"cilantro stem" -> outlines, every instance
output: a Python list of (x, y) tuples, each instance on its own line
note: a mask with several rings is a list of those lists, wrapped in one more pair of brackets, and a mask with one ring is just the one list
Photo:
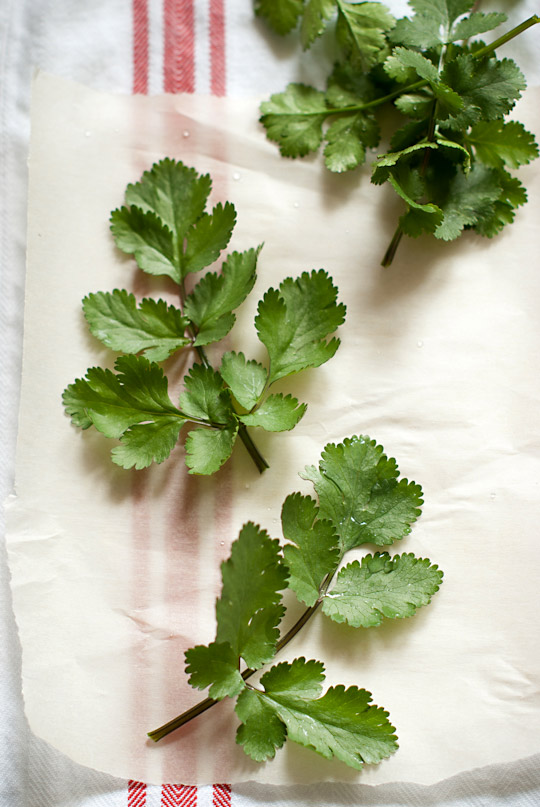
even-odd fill
[[(176, 730), (180, 728), (221, 701), (211, 698), (206, 698), (195, 705), (178, 716), (155, 730), (148, 732), (147, 736), (155, 742), (157, 742)], [(276, 653), (284, 648), (316, 612), (322, 602), (324, 595), (322, 595), (313, 606), (306, 609), (296, 622), (278, 642), (276, 645)], [(246, 669), (241, 673), (243, 680), (247, 680), (258, 671), (251, 669)]]
[[(239, 423), (238, 434), (255, 465), (258, 471), (262, 474), (270, 466), (260, 452), (247, 430), (246, 424)], [(210, 368), (211, 364), (207, 356), (203, 346), (195, 346), (196, 351), (203, 366)], [(197, 333), (192, 323), (189, 324), (188, 330), (192, 339), (196, 339)], [(182, 282), (180, 295), (182, 306), (185, 296), (185, 290)]]
[(400, 225), (398, 224), (390, 243), (380, 264), (385, 268), (391, 265), (402, 237), (404, 233)]
[(537, 14), (532, 16), (500, 37), (492, 43), (477, 51), (472, 54), (475, 58), (480, 58), (491, 53), (492, 52), (534, 25), (540, 23), (540, 18)]

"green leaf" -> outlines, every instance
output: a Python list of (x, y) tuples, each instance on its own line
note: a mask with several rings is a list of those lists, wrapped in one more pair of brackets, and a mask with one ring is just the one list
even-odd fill
[(292, 543), (284, 546), (283, 554), (290, 573), (288, 585), (296, 594), (299, 600), (303, 602), (309, 607), (313, 606), (319, 597), (321, 584), (327, 575), (332, 575), (337, 567), (340, 556), (336, 534), (331, 522), (317, 519), (319, 512), (315, 502), (311, 497), (303, 496), (298, 492), (288, 496), (283, 505), (281, 517), (284, 538)]
[(195, 346), (206, 345), (221, 339), (229, 332), (235, 321), (234, 311), (245, 299), (252, 289), (256, 279), (256, 270), (257, 258), (261, 247), (240, 253), (233, 252), (224, 263), (220, 274), (209, 272), (200, 280), (186, 300), (184, 310), (185, 315), (195, 324), (197, 331)]
[(186, 247), (182, 262), (182, 276), (192, 272), (197, 272), (214, 262), (229, 242), (236, 222), (236, 212), (233, 204), (226, 202), (224, 206), (219, 202), (213, 209), (211, 214), (204, 213), (186, 234)]
[(288, 157), (294, 157), (303, 156), (319, 148), (323, 137), (322, 125), (328, 113), (325, 102), (325, 94), (311, 87), (297, 83), (290, 83), (284, 92), (272, 95), (269, 101), (263, 102), (260, 109), (262, 114), (260, 120), (267, 132), (267, 137), (278, 144), (282, 155)]
[(346, 438), (338, 445), (330, 443), (326, 446), (322, 454), (318, 469), (313, 466), (307, 467), (301, 477), (312, 481), (319, 498), (320, 517), (331, 521), (339, 538), (341, 556), (348, 550), (365, 543), (370, 543), (380, 546), (389, 545), (407, 535), (421, 512), (422, 494), (420, 486), (405, 479), (398, 480), (398, 468), (394, 459), (389, 459), (375, 441), (365, 436)]
[(136, 207), (129, 208), (123, 207), (111, 213), (111, 230), (118, 248), (124, 252), (133, 255), (140, 269), (152, 275), (167, 275), (178, 283), (180, 279), (180, 271), (178, 267), (178, 255), (175, 250), (173, 235), (156, 215), (151, 212), (144, 212)]
[(499, 198), (501, 189), (496, 172), (477, 162), (467, 174), (459, 170), (451, 181), (446, 192), (446, 198), (442, 198), (439, 203), (443, 213), (443, 219), (434, 232), (435, 237), (445, 240), (452, 240), (459, 236), (464, 227), (476, 223), (489, 210), (494, 202)]
[(288, 278), (281, 283), (278, 290), (270, 289), (259, 304), (257, 316), (255, 322), (260, 341), (267, 347), (270, 359), (269, 384), (280, 378), (307, 368), (320, 366), (334, 355), (339, 345), (339, 340), (334, 338), (327, 342), (325, 338), (343, 323), (345, 315), (345, 305), (336, 303), (337, 291), (324, 269), (303, 274), (295, 280)]
[(189, 469), (189, 473), (201, 475), (210, 475), (216, 472), (230, 457), (233, 449), (237, 434), (238, 427), (235, 425), (220, 429), (197, 428), (188, 433), (185, 443), (186, 456), (185, 461)]
[(385, 58), (389, 51), (385, 35), (394, 27), (396, 20), (386, 7), (380, 2), (346, 2), (346, 0), (338, 0), (338, 19), (336, 29), (336, 39), (355, 67), (367, 71)]
[(148, 360), (163, 361), (179, 348), (189, 344), (189, 339), (184, 336), (188, 321), (179, 310), (162, 300), (143, 299), (138, 307), (134, 296), (126, 291), (117, 289), (110, 293), (100, 292), (88, 295), (83, 301), (84, 314), (93, 335), (113, 350), (126, 353), (137, 353), (142, 351)]
[(286, 740), (287, 734), (286, 726), (280, 719), (270, 705), (267, 704), (253, 692), (245, 690), (238, 699), (235, 710), (242, 723), (237, 729), (236, 742), (241, 745), (247, 755), (257, 762), (262, 762), (274, 758), (276, 749), (281, 748)]
[(126, 192), (126, 204), (156, 215), (174, 236), (176, 251), (178, 255), (181, 242), (194, 222), (203, 214), (211, 188), (211, 180), (209, 175), (199, 175), (196, 170), (171, 159), (165, 159), (152, 166), (151, 170), (145, 172), (139, 182), (128, 185)]
[(396, 107), (403, 115), (419, 120), (427, 118), (430, 114), (433, 104), (433, 96), (424, 90), (413, 93), (405, 93), (396, 98), (394, 103)]
[(294, 29), (303, 10), (304, 0), (256, 0), (255, 5), (255, 13), (265, 19), (275, 32), (281, 35), (285, 35)]
[(390, 174), (387, 172), (382, 172), (378, 169), (394, 166), (400, 160), (418, 151), (428, 149), (438, 149), (437, 143), (429, 141), (423, 141), (412, 145), (398, 152), (392, 152), (379, 156), (374, 167), (372, 180), (375, 184), (379, 184), (389, 178)]
[(458, 22), (453, 28), (451, 41), (455, 41), (466, 40), (472, 37), (492, 30), (507, 20), (507, 14), (496, 12), (485, 13), (479, 12), (474, 12)]
[(461, 37), (455, 35), (453, 24), (459, 17), (469, 11), (472, 5), (472, 0), (416, 0), (410, 4), (416, 12), (412, 19), (406, 18), (398, 20), (395, 27), (389, 35), (392, 42), (422, 49), (427, 49), (450, 43)]
[(488, 166), (495, 168), (501, 168), (505, 165), (511, 168), (516, 168), (538, 157), (538, 147), (533, 134), (527, 131), (521, 123), (514, 121), (505, 122), (501, 119), (481, 122), (475, 125), (466, 136), (466, 143), (474, 148), (477, 158)]
[(180, 405), (185, 413), (192, 418), (207, 420), (213, 425), (225, 425), (231, 422), (233, 415), (229, 394), (224, 387), (221, 375), (210, 367), (195, 364), (184, 378), (185, 390), (180, 396)]
[[(397, 193), (407, 204), (409, 209), (405, 215), (400, 218), (400, 226), (406, 234), (414, 237), (419, 235), (423, 232), (433, 233), (442, 220), (443, 216), (442, 210), (435, 204), (430, 202), (424, 203), (415, 200), (423, 196), (425, 185), (418, 169), (411, 167), (407, 160), (403, 160), (394, 167), (376, 164), (372, 178), (372, 182), (378, 184), (386, 179)], [(400, 155), (392, 154), (383, 157), (389, 161), (395, 158), (399, 159), (404, 152)], [(417, 150), (413, 146), (405, 150), (411, 154)], [(418, 144), (419, 149), (426, 144)], [(436, 148), (436, 144), (431, 144)]]
[(355, 561), (340, 570), (335, 585), (323, 600), (323, 612), (337, 622), (345, 622), (354, 627), (369, 627), (378, 626), (384, 618), (403, 618), (415, 615), (418, 608), (429, 603), (432, 595), (438, 591), (443, 575), (436, 565), (432, 564), (426, 559), (418, 559), (412, 554), (405, 554), (392, 557), (386, 552), (364, 557), (361, 563)]
[[(288, 739), (307, 747), (311, 747), (328, 760), (334, 756), (357, 770), (362, 769), (364, 763), (376, 763), (389, 756), (397, 750), (395, 731), (384, 710), (371, 704), (371, 693), (354, 687), (333, 686), (321, 697), (314, 697), (314, 693), (319, 691), (323, 670), (322, 663), (301, 658), (291, 663), (284, 662), (275, 666), (262, 676), (261, 681), (264, 690), (245, 690), (239, 697), (236, 709), (237, 714), (244, 723), (237, 736), (237, 741), (243, 745), (245, 750), (257, 759), (273, 757), (275, 748), (282, 743), (272, 712), (286, 727)], [(260, 724), (270, 728), (277, 742), (264, 741), (260, 747), (257, 741), (261, 734)], [(252, 704), (255, 698), (268, 709), (264, 710)]]
[(222, 377), (228, 385), (238, 403), (246, 409), (251, 410), (258, 402), (265, 388), (267, 377), (267, 370), (259, 363), (254, 360), (246, 360), (244, 354), (231, 351), (223, 355), (220, 371)]
[(336, 0), (306, 0), (306, 3), (303, 16), (300, 35), (303, 48), (306, 49), (321, 35), (328, 21), (334, 13), (336, 8)]
[(216, 605), (217, 625), (216, 642), (229, 642), (237, 659), (242, 658), (250, 669), (257, 669), (273, 658), (279, 635), (278, 626), (284, 611), (281, 601), (281, 591), (286, 588), (287, 570), (281, 559), (279, 542), (269, 537), (265, 530), (248, 521), (242, 529), (237, 540), (232, 545), (230, 557), (221, 566), (223, 584), (221, 596)]
[(193, 688), (202, 690), (210, 686), (209, 693), (210, 697), (219, 700), (227, 696), (233, 697), (239, 694), (245, 686), (244, 680), (238, 669), (238, 659), (229, 643), (225, 642), (221, 643), (214, 642), (207, 646), (200, 645), (186, 651), (185, 655), (186, 661), (186, 672), (189, 676), (189, 683)]
[(111, 228), (118, 247), (129, 254), (133, 254), (140, 268), (152, 274), (167, 274), (179, 284), (188, 272), (196, 272), (215, 261), (230, 239), (236, 217), (234, 206), (229, 203), (216, 205), (211, 215), (203, 211), (211, 188), (211, 181), (208, 175), (199, 176), (195, 170), (173, 160), (166, 159), (153, 166), (151, 170), (144, 173), (140, 182), (128, 186), (126, 193), (126, 202), (129, 206), (113, 212), (111, 219)]
[(490, 207), (486, 206), (482, 211), (478, 211), (476, 220), (473, 226), (474, 230), (483, 236), (492, 237), (498, 233), (505, 225), (513, 221), (516, 208), (524, 204), (527, 200), (527, 193), (518, 179), (513, 177), (501, 168), (497, 173), (497, 179), (501, 189), (498, 199)]
[(463, 103), (462, 110), (450, 115), (445, 121), (445, 127), (457, 130), (474, 124), (481, 120), (492, 120), (502, 117), (510, 111), (526, 86), (523, 74), (512, 60), (506, 59), (499, 61), (492, 58), (479, 59), (467, 54), (460, 54), (446, 65), (441, 76), (442, 81), (459, 95)]
[(181, 428), (186, 421), (175, 417), (162, 416), (158, 420), (134, 425), (122, 434), (120, 438), (121, 445), (112, 449), (111, 453), (113, 462), (125, 469), (134, 468), (138, 470), (148, 467), (153, 462), (160, 463), (167, 459), (177, 442)]
[(252, 413), (245, 415), (240, 415), (239, 418), (246, 426), (258, 426), (268, 431), (275, 432), (287, 431), (293, 429), (304, 415), (307, 408), (306, 404), (299, 404), (298, 400), (290, 395), (279, 394), (271, 395)]
[(372, 147), (378, 144), (380, 136), (380, 130), (374, 116), (360, 112), (353, 115), (349, 115), (335, 119), (328, 128), (325, 134), (325, 138), (328, 142), (324, 150), (325, 163), (328, 169), (334, 172), (339, 173), (353, 169), (365, 161), (366, 147)]
[(421, 53), (402, 47), (397, 47), (392, 51), (392, 55), (387, 58), (384, 64), (384, 68), (390, 77), (394, 78), (399, 81), (405, 81), (409, 79), (409, 70), (412, 69), (421, 78), (433, 84), (439, 83), (439, 73), (435, 64)]
[(84, 379), (78, 379), (66, 389), (63, 395), (64, 405), (74, 424), (84, 429), (93, 425), (107, 437), (118, 438), (130, 427), (143, 422), (157, 423), (164, 416), (169, 424), (172, 418), (180, 419), (182, 425), (185, 420), (182, 413), (173, 405), (168, 395), (168, 383), (160, 366), (142, 357), (130, 356), (122, 356), (117, 359), (115, 366), (116, 374), (109, 370), (96, 367), (89, 369)]

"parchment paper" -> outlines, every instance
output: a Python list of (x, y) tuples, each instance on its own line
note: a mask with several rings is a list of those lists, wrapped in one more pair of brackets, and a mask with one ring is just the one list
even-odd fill
[[(41, 74), (34, 80), (24, 361), (15, 497), (9, 504), (9, 550), (15, 610), (23, 649), (23, 686), (28, 718), (33, 731), (82, 764), (140, 781), (290, 783), (335, 780), (373, 784), (401, 780), (430, 783), (469, 768), (516, 759), (540, 750), (540, 680), (538, 614), (540, 441), (538, 423), (540, 380), (538, 369), (540, 279), (537, 256), (540, 171), (536, 164), (519, 171), (531, 198), (507, 232), (490, 241), (470, 234), (451, 244), (404, 240), (391, 269), (379, 266), (401, 206), (390, 190), (371, 187), (367, 170), (332, 178), (318, 160), (284, 161), (256, 124), (256, 101), (192, 97), (114, 97)], [(172, 293), (165, 281), (143, 277), (115, 248), (108, 229), (108, 213), (123, 202), (124, 186), (165, 155), (213, 175), (213, 201), (233, 200), (239, 217), (231, 248), (244, 249), (264, 241), (257, 285), (229, 338), (228, 347), (263, 356), (252, 325), (256, 304), (265, 290), (287, 276), (323, 266), (331, 273), (349, 310), (338, 355), (325, 366), (284, 382), (282, 388), (309, 402), (309, 411), (293, 433), (255, 436), (272, 468), (259, 478), (242, 446), (216, 478), (189, 477), (180, 444), (167, 464), (140, 472), (119, 470), (107, 457), (112, 443), (95, 432), (76, 432), (62, 412), (61, 390), (90, 366), (115, 360), (87, 332), (79, 303), (87, 292), (125, 287), (140, 295)], [(424, 485), (425, 512), (410, 536), (395, 549), (429, 557), (445, 570), (445, 583), (431, 605), (412, 619), (386, 623), (377, 629), (358, 631), (316, 617), (282, 655), (322, 658), (329, 682), (367, 687), (397, 725), (401, 748), (394, 757), (359, 774), (289, 742), (270, 764), (256, 765), (233, 743), (237, 719), (225, 702), (156, 746), (145, 733), (199, 700), (182, 671), (184, 649), (214, 638), (214, 600), (220, 589), (219, 564), (245, 520), (254, 520), (278, 537), (280, 505), (288, 492), (311, 490), (296, 474), (317, 461), (324, 444), (360, 433), (376, 438), (399, 463), (402, 474)], [(534, 90), (515, 112), (530, 129), (540, 131), (540, 92)], [(192, 356), (166, 366), (178, 385)]]

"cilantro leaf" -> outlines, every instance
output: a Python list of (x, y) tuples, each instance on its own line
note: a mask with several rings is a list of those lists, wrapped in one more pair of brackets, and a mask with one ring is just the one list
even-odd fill
[(197, 272), (214, 262), (229, 242), (236, 222), (236, 212), (233, 203), (226, 202), (224, 206), (219, 202), (213, 209), (211, 214), (205, 213), (195, 222), (186, 235), (186, 248), (181, 263), (182, 276), (192, 272)]
[(255, 322), (260, 341), (267, 347), (270, 360), (269, 383), (273, 383), (280, 378), (307, 368), (320, 366), (334, 355), (339, 345), (339, 339), (333, 338), (327, 342), (325, 338), (343, 323), (345, 315), (345, 305), (336, 303), (337, 291), (326, 272), (321, 270), (303, 274), (295, 280), (288, 278), (281, 283), (278, 290), (270, 289), (259, 303), (258, 312)]
[(324, 150), (325, 164), (329, 170), (339, 173), (353, 169), (365, 161), (366, 147), (372, 147), (378, 145), (380, 134), (379, 127), (374, 116), (360, 112), (356, 114), (337, 118), (331, 123), (326, 131), (325, 136), (327, 143)]
[(256, 669), (273, 658), (279, 635), (278, 626), (284, 612), (280, 591), (286, 588), (287, 570), (281, 559), (279, 542), (269, 537), (266, 531), (249, 521), (242, 529), (237, 540), (232, 545), (230, 557), (221, 566), (223, 584), (221, 596), (216, 605), (217, 627), (216, 642), (229, 642), (237, 659), (242, 658), (250, 668)]
[(452, 33), (452, 42), (466, 40), (472, 37), (492, 30), (507, 20), (507, 14), (496, 12), (485, 13), (479, 12), (474, 12), (460, 20), (454, 25)]
[(298, 492), (287, 497), (283, 505), (281, 517), (284, 538), (293, 543), (285, 545), (283, 552), (284, 558), (289, 570), (289, 579), (288, 586), (296, 593), (297, 597), (309, 607), (313, 606), (319, 597), (321, 583), (326, 577), (333, 574), (339, 562), (339, 548), (333, 526), (330, 522), (318, 519), (318, 509), (314, 500), (308, 496), (303, 496)]
[(290, 83), (284, 92), (272, 95), (269, 101), (263, 102), (260, 107), (261, 113), (260, 121), (266, 129), (268, 138), (278, 144), (282, 155), (288, 157), (294, 157), (303, 156), (318, 149), (322, 141), (322, 125), (328, 114), (325, 101), (325, 93), (299, 83)]
[(166, 460), (177, 443), (180, 431), (185, 421), (176, 417), (162, 416), (153, 422), (147, 422), (133, 425), (120, 436), (120, 445), (112, 449), (111, 454), (114, 463), (125, 469), (133, 468), (140, 470), (149, 466), (154, 462), (158, 464)]
[(336, 0), (306, 0), (301, 27), (301, 42), (304, 49), (309, 48), (316, 38), (321, 35), (328, 21), (336, 10)]
[(186, 456), (185, 461), (190, 474), (210, 475), (218, 471), (221, 467), (231, 456), (238, 430), (237, 423), (226, 427), (218, 429), (198, 428), (189, 432), (186, 438), (185, 445)]
[(451, 240), (458, 237), (464, 227), (475, 223), (489, 211), (492, 205), (500, 197), (501, 189), (496, 172), (476, 162), (469, 173), (458, 171), (446, 189), (446, 197), (438, 201), (443, 212), (443, 219), (434, 232), (435, 237), (446, 240)]
[(460, 129), (474, 124), (481, 120), (493, 120), (501, 117), (510, 111), (526, 86), (523, 75), (515, 63), (511, 59), (498, 60), (488, 57), (481, 59), (468, 54), (461, 54), (447, 63), (441, 75), (441, 80), (458, 94), (462, 101), (462, 109), (449, 115), (444, 125), (452, 129)]
[[(324, 668), (321, 663), (300, 658), (290, 663), (284, 662), (275, 666), (262, 676), (261, 681), (264, 691), (252, 689), (243, 691), (239, 697), (236, 708), (237, 715), (244, 722), (238, 733), (236, 741), (243, 745), (245, 750), (259, 760), (273, 756), (275, 750), (281, 743), (275, 719), (271, 717), (271, 712), (285, 725), (288, 739), (311, 748), (329, 760), (334, 756), (357, 770), (362, 769), (364, 763), (376, 763), (389, 756), (397, 750), (395, 730), (388, 720), (388, 713), (371, 703), (371, 693), (354, 687), (333, 686), (321, 697), (314, 697), (314, 693), (319, 691)], [(278, 742), (263, 741), (259, 746), (260, 730), (256, 724), (265, 719), (265, 727), (271, 727), (273, 736)], [(255, 699), (267, 709), (258, 708), (252, 703)]]
[(516, 121), (505, 122), (499, 119), (491, 121), (482, 121), (473, 126), (466, 136), (466, 141), (469, 146), (474, 148), (477, 158), (487, 165), (496, 168), (501, 168), (505, 165), (511, 168), (517, 168), (521, 165), (527, 164), (538, 156), (538, 147), (533, 134), (527, 131), (522, 124)]
[(230, 388), (237, 402), (246, 409), (250, 410), (257, 404), (265, 389), (267, 378), (267, 371), (263, 366), (254, 360), (247, 360), (242, 352), (229, 351), (223, 355), (220, 371), (223, 378)]
[(287, 737), (286, 727), (272, 707), (250, 690), (246, 689), (241, 694), (236, 703), (235, 710), (242, 723), (237, 729), (236, 742), (243, 747), (244, 752), (252, 759), (257, 762), (262, 762), (274, 758), (276, 749), (281, 748)]
[(313, 466), (307, 467), (301, 477), (312, 481), (319, 498), (320, 517), (331, 521), (338, 536), (341, 555), (353, 548), (365, 543), (372, 543), (379, 546), (389, 545), (407, 535), (421, 512), (422, 494), (420, 486), (405, 479), (398, 480), (398, 468), (394, 459), (389, 459), (375, 441), (365, 436), (346, 438), (338, 445), (329, 443), (322, 453), (318, 469)]
[(133, 254), (139, 268), (151, 275), (167, 275), (179, 283), (180, 275), (178, 267), (179, 257), (174, 245), (173, 234), (152, 211), (145, 212), (136, 207), (129, 208), (123, 207), (112, 212), (111, 217), (111, 230), (118, 248), (128, 254)]
[(386, 38), (386, 34), (394, 27), (396, 20), (387, 8), (381, 2), (347, 2), (347, 0), (337, 0), (338, 10), (338, 17), (336, 29), (336, 38), (339, 45), (350, 58), (352, 65), (366, 71), (384, 59), (389, 50)]
[(126, 193), (127, 207), (114, 211), (111, 217), (111, 229), (119, 248), (129, 254), (133, 254), (140, 268), (151, 274), (166, 274), (179, 284), (189, 272), (196, 272), (212, 263), (229, 242), (236, 219), (235, 207), (229, 203), (216, 205), (211, 214), (203, 212), (211, 187), (211, 181), (208, 175), (199, 176), (195, 170), (173, 160), (167, 159), (154, 165), (151, 170), (144, 173), (140, 182), (128, 186)]
[(166, 158), (152, 166), (149, 171), (144, 172), (139, 182), (128, 185), (126, 192), (126, 204), (139, 209), (144, 212), (152, 212), (173, 235), (176, 253), (180, 252), (180, 243), (186, 236), (191, 225), (203, 214), (211, 188), (211, 180), (209, 175), (199, 175), (195, 169), (187, 167), (183, 163)]
[(325, 614), (337, 622), (344, 622), (355, 627), (371, 627), (379, 625), (383, 618), (401, 618), (413, 616), (418, 608), (429, 603), (432, 595), (438, 591), (443, 576), (438, 567), (426, 559), (418, 559), (412, 554), (405, 554), (392, 557), (387, 552), (364, 556), (361, 563), (355, 561), (340, 570), (335, 584), (330, 592), (325, 595), (322, 607)]
[(527, 194), (519, 180), (501, 169), (497, 173), (497, 178), (500, 188), (500, 195), (492, 205), (486, 206), (481, 210), (477, 211), (476, 222), (472, 225), (474, 230), (483, 236), (492, 237), (498, 233), (505, 225), (514, 219), (515, 209), (527, 201)]
[(189, 322), (178, 309), (162, 300), (143, 299), (138, 307), (134, 295), (124, 290), (115, 289), (112, 293), (101, 292), (89, 294), (83, 301), (83, 310), (92, 334), (110, 348), (119, 352), (130, 353), (142, 352), (151, 361), (163, 361), (179, 348), (189, 344), (189, 339), (184, 335)]
[(203, 690), (210, 686), (209, 693), (212, 698), (219, 700), (227, 696), (233, 697), (241, 692), (245, 685), (244, 680), (238, 669), (238, 659), (231, 645), (227, 642), (218, 643), (214, 641), (208, 645), (199, 645), (186, 651), (185, 655), (186, 663), (186, 672), (189, 676), (189, 682), (192, 687)]
[(259, 16), (264, 17), (273, 29), (273, 30), (282, 35), (289, 33), (296, 25), (303, 9), (304, 0), (255, 0), (255, 13)]
[(197, 333), (194, 346), (206, 345), (221, 339), (229, 332), (235, 321), (234, 311), (245, 299), (252, 289), (256, 279), (256, 266), (258, 254), (261, 247), (240, 253), (234, 251), (223, 264), (221, 274), (209, 272), (200, 280), (186, 300), (184, 310), (185, 315), (196, 327)]
[(304, 415), (307, 408), (306, 404), (300, 404), (298, 400), (292, 396), (279, 393), (270, 396), (252, 413), (238, 417), (247, 426), (258, 426), (272, 432), (279, 432), (293, 429)]
[(392, 42), (418, 48), (427, 49), (449, 44), (493, 29), (506, 20), (506, 15), (497, 13), (485, 14), (474, 12), (463, 19), (458, 19), (471, 10), (473, 0), (416, 0), (410, 4), (416, 12), (412, 19), (406, 17), (398, 21), (390, 36)]
[(156, 422), (165, 416), (168, 423), (171, 418), (179, 418), (184, 422), (183, 414), (173, 404), (168, 395), (168, 383), (160, 366), (142, 357), (128, 356), (120, 356), (115, 363), (116, 374), (109, 370), (96, 367), (89, 369), (84, 379), (77, 379), (73, 384), (69, 385), (63, 395), (64, 405), (74, 424), (84, 429), (93, 425), (107, 437), (118, 438), (130, 427), (137, 423), (148, 422)]
[(180, 405), (185, 413), (192, 418), (205, 420), (214, 425), (224, 425), (230, 422), (232, 418), (232, 409), (229, 395), (224, 387), (221, 375), (210, 367), (195, 364), (184, 378), (185, 390), (180, 396)]

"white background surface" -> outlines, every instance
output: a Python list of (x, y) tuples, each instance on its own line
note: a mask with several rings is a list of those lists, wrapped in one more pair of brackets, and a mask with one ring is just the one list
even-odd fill
[[(1, 224), (2, 402), (2, 494), (10, 493), (12, 484), (22, 329), (22, 304), (24, 280), (26, 158), (28, 139), (28, 110), (29, 86), (33, 65), (107, 91), (128, 93), (131, 88), (131, 8), (128, 2), (93, 3), (91, 13), (73, 1), (39, 2), (5, 3), (0, 11), (2, 26), (2, 83)], [(10, 600), (5, 570), (3, 574), (3, 656), (6, 661), (1, 694), (3, 707), (0, 794), (6, 805), (113, 805), (126, 803), (126, 784), (73, 765), (29, 734), (21, 708), (18, 641), (10, 617)], [(355, 804), (495, 804), (530, 805), (539, 803), (538, 759), (457, 777), (428, 790), (408, 785), (373, 790), (362, 788), (362, 792), (336, 785), (318, 788), (316, 797), (305, 789), (290, 790), (242, 785), (233, 790), (233, 803), (244, 806), (263, 801), (267, 804)], [(281, 89), (288, 79), (307, 78), (305, 62), (291, 45), (280, 46), (264, 33), (261, 25), (254, 25), (248, 1), (227, 4), (228, 94), (264, 93)], [(208, 90), (207, 47), (205, 43), (205, 3), (198, 3), (197, 91)], [(538, 83), (536, 50), (537, 34), (534, 30), (522, 38), (514, 54), (532, 82)], [(156, 3), (151, 3), (152, 26), (151, 85), (158, 92), (160, 83), (159, 67), (160, 13)], [(512, 3), (512, 22), (518, 22), (533, 12), (532, 4)], [(208, 791), (201, 790), (198, 801), (202, 804), (210, 798)], [(149, 801), (159, 802), (158, 789), (149, 792)], [(310, 58), (325, 56), (323, 46)]]

